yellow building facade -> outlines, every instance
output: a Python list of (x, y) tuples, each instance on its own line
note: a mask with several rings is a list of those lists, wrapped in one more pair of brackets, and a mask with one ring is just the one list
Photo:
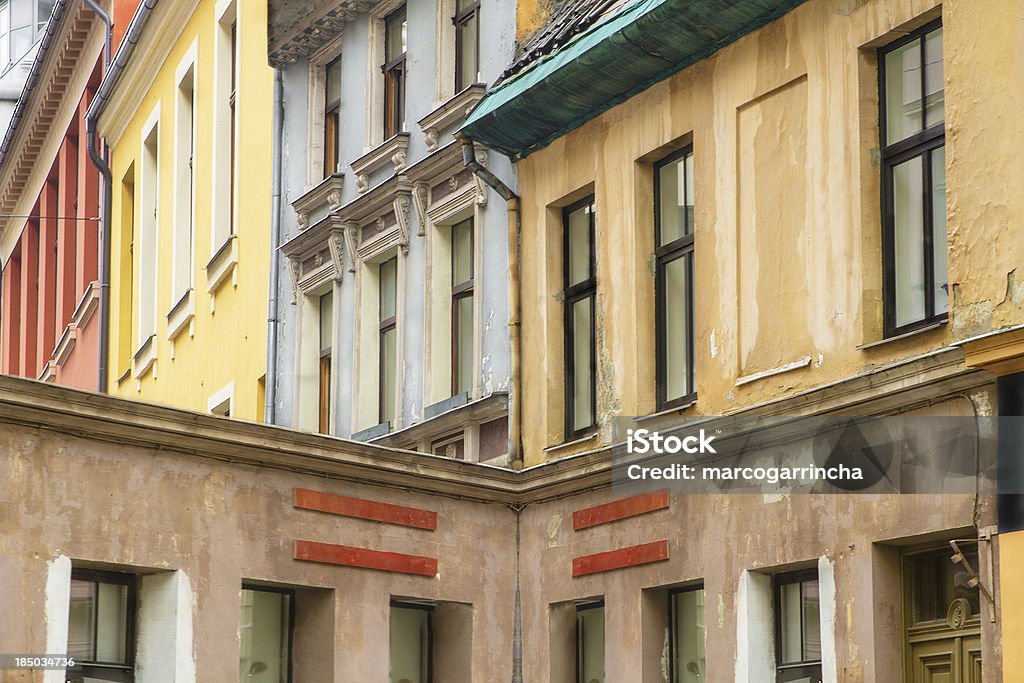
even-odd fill
[(136, 14), (127, 32), (138, 41), (130, 49), (128, 40), (114, 60), (120, 67), (99, 122), (99, 132), (109, 143), (112, 174), (110, 388), (112, 394), (252, 420), (262, 419), (266, 364), (266, 328), (270, 245), (273, 72), (266, 63), (267, 4), (247, 1), (202, 0), (197, 3), (168, 0)]

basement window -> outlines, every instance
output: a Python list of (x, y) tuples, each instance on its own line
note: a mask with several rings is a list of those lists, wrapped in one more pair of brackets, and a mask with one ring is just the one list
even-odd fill
[(70, 682), (89, 681), (104, 681), (127, 683), (134, 681), (134, 638), (137, 596), (136, 577), (130, 574), (82, 570), (73, 570), (71, 579), (68, 633), (68, 654), (80, 667), (68, 672), (66, 680)]

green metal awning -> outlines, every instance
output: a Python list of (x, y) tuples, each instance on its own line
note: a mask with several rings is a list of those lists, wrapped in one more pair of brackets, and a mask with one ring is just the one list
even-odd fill
[(608, 18), (586, 30), (565, 45), (531, 63), (525, 69), (489, 90), (461, 128), (458, 134), (515, 158), (525, 157), (626, 99), (709, 55), (802, 4), (803, 0), (635, 0)]

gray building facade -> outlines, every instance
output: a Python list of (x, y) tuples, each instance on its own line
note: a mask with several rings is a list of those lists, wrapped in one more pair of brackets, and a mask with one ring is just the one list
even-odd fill
[[(269, 61), (280, 72), (278, 141), (280, 192), (276, 285), (271, 304), (271, 364), (278, 372), (268, 372), (268, 414), (278, 424), (464, 459), (502, 464), (508, 461), (508, 398), (511, 386), (508, 299), (507, 207), (505, 201), (464, 166), (463, 147), (451, 134), (514, 55), (515, 3), (511, 0), (391, 0), (371, 3), (270, 3)], [(505, 157), (475, 147), (473, 157), (511, 186), (512, 168)]]

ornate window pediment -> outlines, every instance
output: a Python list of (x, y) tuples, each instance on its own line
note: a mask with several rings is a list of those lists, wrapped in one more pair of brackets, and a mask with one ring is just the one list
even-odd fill
[[(487, 189), (483, 182), (463, 164), (461, 144), (453, 141), (409, 169), (408, 176), (412, 183), (414, 201), (420, 228), (418, 235), (423, 235), (427, 226), (443, 224), (476, 205), (485, 205), (487, 198)], [(479, 147), (474, 149), (478, 162), (486, 163), (487, 151)]]

